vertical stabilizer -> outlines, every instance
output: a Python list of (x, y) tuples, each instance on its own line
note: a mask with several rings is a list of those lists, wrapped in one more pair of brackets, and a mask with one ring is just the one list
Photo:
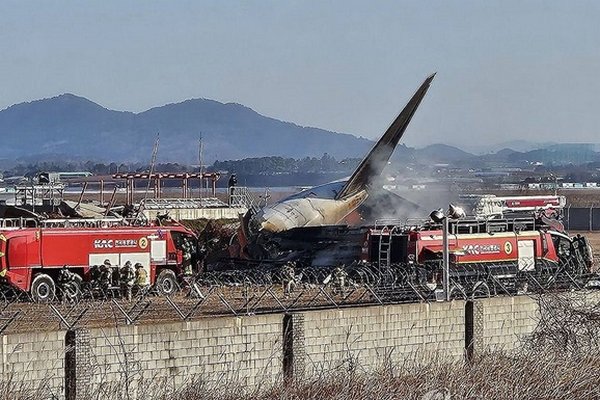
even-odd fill
[(383, 169), (389, 160), (394, 150), (398, 144), (414, 114), (426, 93), (435, 75), (431, 74), (423, 83), (391, 125), (359, 165), (351, 177), (343, 188), (336, 197), (337, 200), (354, 194), (366, 188), (367, 184), (375, 177), (381, 175)]

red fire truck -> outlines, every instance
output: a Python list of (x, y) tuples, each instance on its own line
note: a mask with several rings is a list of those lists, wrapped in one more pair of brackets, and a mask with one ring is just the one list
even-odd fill
[(161, 226), (139, 227), (121, 226), (105, 228), (29, 228), (0, 231), (0, 275), (10, 284), (24, 291), (29, 292), (35, 301), (48, 301), (54, 298), (59, 271), (64, 266), (81, 277), (83, 282), (91, 281), (91, 267), (102, 265), (107, 259), (115, 272), (128, 261), (133, 265), (140, 263), (147, 273), (151, 284), (162, 294), (171, 294), (177, 289), (177, 278), (183, 266), (185, 251), (196, 253), (196, 237), (191, 231), (182, 226)]
[[(556, 231), (532, 218), (519, 218), (517, 219), (466, 220), (450, 221), (448, 227), (448, 247), (451, 275), (467, 278), (472, 275), (474, 283), (483, 276), (492, 276), (496, 279), (515, 279), (521, 276), (549, 273), (553, 274), (562, 271), (579, 274), (591, 272), (593, 259), (591, 248), (583, 236), (570, 237), (564, 232)], [(362, 260), (369, 262), (374, 262), (380, 265), (411, 265), (421, 267), (421, 271), (428, 271), (429, 279), (439, 279), (443, 250), (444, 233), (440, 225), (429, 222), (410, 226), (386, 225), (373, 227), (368, 232), (362, 248)]]

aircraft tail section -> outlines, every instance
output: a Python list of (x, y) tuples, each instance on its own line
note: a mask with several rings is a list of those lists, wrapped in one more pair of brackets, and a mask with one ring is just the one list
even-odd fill
[(354, 194), (365, 188), (372, 178), (380, 175), (383, 169), (389, 160), (394, 150), (398, 144), (413, 116), (425, 95), (435, 75), (435, 73), (426, 79), (401, 112), (383, 135), (359, 165), (351, 177), (341, 191), (337, 194), (336, 199), (340, 199)]

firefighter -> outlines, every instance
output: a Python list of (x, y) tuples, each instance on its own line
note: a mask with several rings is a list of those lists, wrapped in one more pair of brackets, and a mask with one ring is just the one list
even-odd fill
[(230, 193), (232, 194), (234, 193), (234, 189), (238, 182), (237, 177), (235, 173), (232, 173), (228, 181), (228, 188), (230, 189)]
[(281, 272), (282, 279), (282, 283), (284, 294), (289, 295), (293, 290), (296, 285), (295, 276), (295, 267), (296, 265), (294, 261), (291, 261), (283, 265)]
[(208, 248), (206, 244), (202, 244), (198, 249), (197, 254), (197, 266), (198, 272), (203, 272), (205, 268), (205, 261), (208, 254)]
[(597, 272), (594, 268), (594, 261), (592, 249), (585, 237), (580, 234), (576, 234), (576, 241), (582, 254), (583, 260), (589, 272)]
[(145, 292), (149, 286), (148, 277), (147, 271), (145, 269), (142, 265), (141, 263), (136, 263), (134, 267), (135, 267), (135, 285), (137, 289), (138, 292)]
[(103, 263), (100, 268), (100, 287), (104, 293), (105, 297), (108, 293), (108, 291), (112, 285), (112, 265), (110, 260), (106, 259)]
[(333, 278), (334, 290), (339, 292), (341, 295), (344, 291), (346, 285), (347, 273), (345, 270), (345, 266), (342, 262), (334, 268), (333, 274)]
[(125, 298), (129, 301), (131, 301), (132, 295), (132, 291), (135, 281), (135, 273), (133, 269), (130, 261), (127, 261), (124, 266), (120, 270), (120, 283), (122, 295)]
[(191, 244), (187, 241), (182, 242), (183, 260), (183, 270), (184, 276), (188, 277), (193, 275), (192, 258), (192, 248)]
[(71, 273), (65, 264), (61, 269), (58, 274), (57, 280), (58, 282), (61, 286), (67, 283), (71, 280)]
[(98, 285), (100, 281), (101, 274), (100, 267), (97, 265), (92, 265), (90, 268), (89, 275), (90, 273), (90, 279), (94, 285)]
[(232, 173), (230, 177), (228, 183), (229, 204), (231, 205), (236, 202), (234, 200), (233, 202), (234, 191), (235, 193), (235, 188), (238, 182), (237, 177), (235, 173)]
[(71, 301), (75, 299), (78, 294), (81, 281), (81, 277), (77, 274), (69, 270), (65, 264), (59, 272), (57, 279), (60, 288), (63, 296), (63, 300), (67, 299), (67, 300)]

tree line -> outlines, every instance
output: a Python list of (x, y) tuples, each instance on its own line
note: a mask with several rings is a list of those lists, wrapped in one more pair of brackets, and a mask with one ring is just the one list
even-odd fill
[[(322, 157), (305, 157), (300, 159), (286, 158), (277, 156), (254, 158), (249, 158), (238, 160), (215, 161), (212, 165), (203, 167), (206, 172), (217, 172), (240, 173), (251, 175), (272, 175), (302, 173), (339, 173), (352, 172), (359, 163), (361, 159), (346, 159), (339, 161), (329, 154), (325, 153)], [(13, 167), (2, 171), (5, 177), (14, 176), (33, 176), (41, 172), (65, 172), (86, 171), (96, 175), (109, 175), (120, 173), (148, 172), (150, 168), (149, 164), (139, 163), (100, 163), (92, 161), (79, 162), (54, 160), (56, 161), (43, 161), (32, 163), (20, 163)], [(197, 165), (190, 165), (170, 162), (156, 164), (154, 168), (155, 172), (198, 172), (201, 168)]]

